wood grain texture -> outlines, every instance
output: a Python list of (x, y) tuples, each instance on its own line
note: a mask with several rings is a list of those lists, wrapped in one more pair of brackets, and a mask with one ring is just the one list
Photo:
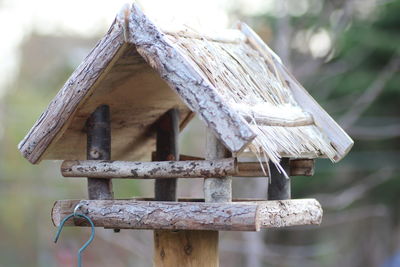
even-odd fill
[(99, 161), (95, 160), (91, 161), (64, 161), (61, 167), (61, 172), (64, 177), (80, 177), (103, 178), (125, 178), (148, 179), (182, 178), (226, 177), (226, 176), (237, 173), (236, 159), (232, 158), (209, 161), (168, 161), (146, 162), (109, 161)]
[(312, 115), (315, 124), (330, 140), (333, 147), (337, 153), (334, 159), (336, 162), (342, 159), (350, 150), (353, 146), (354, 142), (347, 134), (333, 119), (317, 102), (286, 68), (280, 59), (262, 40), (249, 26), (244, 23), (239, 23), (238, 27), (243, 33), (247, 37), (247, 41), (257, 50), (265, 57), (273, 60), (280, 74), (285, 80), (295, 99), (302, 109)]
[(210, 82), (197, 71), (188, 58), (181, 53), (148, 18), (143, 13), (134, 3), (131, 9), (131, 15), (129, 18), (129, 41), (135, 45), (137, 50), (143, 57), (180, 96), (192, 111), (196, 112), (205, 123), (224, 144), (229, 150), (235, 153), (242, 151), (256, 136), (242, 116), (228, 106), (222, 99)]
[[(212, 230), (235, 231), (257, 231), (261, 228), (279, 227), (312, 224), (320, 224), (322, 217), (322, 210), (320, 204), (315, 199), (298, 199), (294, 200), (270, 201), (257, 201), (221, 203), (187, 202), (168, 202), (125, 200), (61, 200), (56, 202), (52, 211), (52, 222), (57, 226), (63, 218), (69, 215), (78, 203), (82, 204), (79, 211), (89, 216), (97, 227), (129, 229), (153, 229), (176, 230)], [(87, 226), (87, 221), (78, 219), (68, 221), (65, 225)]]
[(181, 231), (177, 231), (157, 230), (155, 233), (154, 243), (155, 247), (154, 262), (154, 266), (159, 267), (215, 267), (219, 266), (218, 243), (218, 232), (214, 231), (193, 231), (189, 230)]

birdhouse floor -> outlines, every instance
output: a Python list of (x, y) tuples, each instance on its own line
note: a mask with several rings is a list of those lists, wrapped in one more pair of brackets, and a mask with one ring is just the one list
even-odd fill
[[(240, 199), (227, 203), (206, 203), (200, 199), (183, 199), (178, 202), (152, 201), (148, 199), (131, 199), (127, 200), (62, 200), (56, 201), (52, 211), (52, 220), (57, 227), (63, 219), (74, 211), (75, 207), (80, 204), (78, 211), (90, 217), (93, 221), (96, 227), (124, 229), (154, 229), (177, 230), (207, 230), (230, 231), (258, 231), (262, 228), (271, 228), (301, 225), (320, 224), (322, 219), (322, 210), (318, 201), (314, 199), (302, 199), (271, 201), (244, 199)], [(65, 225), (88, 226), (84, 220), (77, 218), (70, 221)]]

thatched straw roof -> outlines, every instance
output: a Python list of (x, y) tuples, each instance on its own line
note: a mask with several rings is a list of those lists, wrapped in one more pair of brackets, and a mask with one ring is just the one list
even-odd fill
[(187, 29), (173, 32), (160, 29), (149, 20), (136, 5), (124, 10), (106, 35), (74, 73), (20, 145), (20, 150), (33, 164), (44, 158), (55, 159), (77, 159), (84, 158), (85, 137), (83, 129), (86, 118), (99, 104), (110, 104), (112, 113), (113, 159), (135, 159), (150, 151), (154, 141), (151, 126), (167, 109), (178, 106), (181, 111), (181, 125), (183, 128), (191, 117), (191, 111), (195, 112), (231, 151), (236, 154), (248, 149), (260, 157), (266, 157), (277, 164), (282, 156), (301, 158), (327, 157), (336, 162), (346, 155), (353, 143), (348, 136), (287, 71), (280, 60), (247, 25), (242, 24), (236, 29), (217, 34), (203, 34)]

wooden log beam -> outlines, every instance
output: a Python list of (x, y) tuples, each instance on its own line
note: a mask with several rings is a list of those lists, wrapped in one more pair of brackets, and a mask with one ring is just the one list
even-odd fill
[[(129, 229), (153, 229), (176, 230), (192, 230), (257, 231), (261, 228), (267, 228), (314, 224), (320, 224), (322, 217), (322, 210), (320, 204), (314, 199), (295, 199), (297, 200), (236, 202), (222, 203), (188, 202), (169, 202), (126, 200), (62, 200), (55, 202), (52, 212), (53, 223), (58, 226), (63, 218), (71, 214), (78, 203), (82, 204), (79, 211), (91, 218), (97, 227)], [(67, 222), (65, 225), (88, 226), (87, 221), (76, 218)]]
[(235, 174), (237, 171), (237, 165), (234, 158), (226, 158), (228, 159), (195, 161), (168, 161), (146, 162), (109, 161), (65, 161), (62, 163), (61, 170), (63, 176), (68, 177), (93, 177), (116, 178), (158, 179), (171, 178), (185, 178), (224, 177)]
[[(97, 162), (100, 160), (110, 160), (111, 154), (111, 138), (110, 115), (110, 110), (108, 105), (101, 105), (94, 111), (88, 119), (86, 124), (87, 136), (87, 156), (88, 160), (93, 160), (93, 162)], [(98, 176), (95, 178), (88, 178), (88, 199), (113, 199), (112, 180), (110, 179), (100, 179), (104, 176)]]
[[(235, 162), (235, 159), (231, 158), (208, 161), (198, 157), (184, 156), (182, 161), (150, 162), (109, 161), (64, 161), (61, 166), (61, 172), (64, 177), (121, 178), (151, 179), (196, 178), (212, 177), (216, 178), (228, 176), (237, 177), (268, 177), (269, 167), (265, 162), (262, 169), (259, 162)], [(290, 160), (288, 174), (291, 176), (312, 176), (314, 173), (314, 160), (310, 159), (303, 159), (299, 160)]]
[[(259, 162), (238, 162), (238, 173), (231, 176), (244, 177), (265, 177), (265, 173), (269, 173), (269, 166), (264, 161), (262, 169)], [(289, 169), (290, 176), (313, 176), (315, 168), (315, 159), (290, 159), (289, 164), (290, 168)], [(204, 158), (200, 157), (181, 154), (180, 159), (181, 161), (194, 160), (204, 160)]]

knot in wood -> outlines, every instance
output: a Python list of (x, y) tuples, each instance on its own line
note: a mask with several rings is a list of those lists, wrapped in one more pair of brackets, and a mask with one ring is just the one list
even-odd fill
[(191, 244), (187, 244), (184, 246), (184, 250), (185, 254), (189, 256), (189, 254), (190, 256), (193, 250), (193, 248)]
[(161, 259), (162, 258), (166, 257), (165, 256), (165, 252), (163, 248), (162, 248), (160, 252)]
[(90, 150), (90, 154), (89, 152), (91, 158), (94, 159), (99, 159), (102, 155), (102, 154), (98, 149), (94, 148)]

